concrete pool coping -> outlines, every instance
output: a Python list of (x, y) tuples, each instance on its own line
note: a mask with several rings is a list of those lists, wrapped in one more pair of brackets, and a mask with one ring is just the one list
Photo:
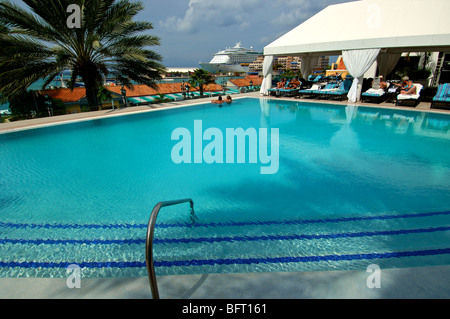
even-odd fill
[[(410, 268), (380, 269), (381, 288), (367, 288), (367, 279), (371, 274), (366, 271), (322, 271), (300, 272), (247, 273), (170, 276), (157, 277), (160, 295), (161, 299), (446, 299), (450, 298), (450, 265), (445, 266), (437, 266)], [(151, 299), (148, 277), (134, 277), (132, 278), (119, 278), (81, 279), (81, 288), (69, 289), (66, 284), (66, 279), (44, 278), (0, 278), (0, 299)]]
[[(127, 115), (151, 112), (160, 110), (178, 108), (201, 104), (209, 103), (209, 98), (196, 99), (176, 101), (153, 105), (136, 106), (113, 110), (109, 109), (105, 110), (71, 114), (11, 122), (0, 124), (0, 133), (6, 133), (61, 124), (67, 124), (82, 121)], [(362, 103), (360, 102), (352, 104), (347, 101), (334, 101), (306, 99), (297, 99), (290, 97), (279, 97), (267, 96), (266, 98), (276, 100), (282, 100), (300, 102), (307, 102), (323, 104), (346, 105), (362, 106), (365, 107), (387, 109), (415, 111), (450, 115), (450, 110), (440, 109), (431, 109), (431, 103), (422, 102), (416, 107), (395, 106), (393, 103), (382, 103), (378, 104), (370, 103)], [(264, 97), (258, 92), (245, 93), (233, 95), (233, 99), (249, 97), (258, 98)]]

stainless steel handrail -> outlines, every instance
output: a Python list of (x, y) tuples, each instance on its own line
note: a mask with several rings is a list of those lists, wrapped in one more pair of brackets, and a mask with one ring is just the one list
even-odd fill
[(196, 217), (194, 211), (194, 204), (193, 200), (189, 198), (190, 199), (185, 199), (169, 201), (164, 201), (157, 204), (153, 209), (150, 217), (148, 226), (147, 230), (146, 245), (146, 263), (150, 284), (153, 299), (159, 299), (159, 294), (157, 284), (156, 277), (153, 260), (153, 244), (154, 230), (157, 217), (159, 212), (162, 207), (170, 206), (188, 202), (190, 203), (191, 213), (191, 223), (195, 224)]

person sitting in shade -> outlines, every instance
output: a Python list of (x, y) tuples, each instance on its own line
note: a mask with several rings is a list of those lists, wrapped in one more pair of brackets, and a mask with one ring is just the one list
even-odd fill
[(301, 84), (301, 82), (296, 78), (295, 78), (291, 81), (290, 82), (288, 86), (289, 89), (294, 89), (298, 88)]
[(380, 89), (386, 90), (388, 86), (386, 82), (385, 83), (384, 78), (381, 74), (379, 77), (380, 81)]
[(277, 83), (277, 88), (280, 89), (285, 87), (286, 83), (286, 79), (284, 78), (282, 78), (280, 82)]
[(416, 87), (410, 80), (408, 76), (406, 76), (402, 78), (402, 82), (400, 84), (396, 84), (394, 83), (395, 86), (399, 86), (400, 88), (400, 94), (405, 95), (412, 95), (416, 94)]

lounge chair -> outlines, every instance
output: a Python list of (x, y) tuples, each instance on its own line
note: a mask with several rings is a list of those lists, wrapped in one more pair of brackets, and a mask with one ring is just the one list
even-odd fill
[(287, 88), (289, 84), (290, 81), (287, 81), (285, 84), (284, 88), (280, 88), (276, 87), (269, 89), (268, 88), (269, 95), (276, 96), (278, 97), (282, 95), (282, 91), (284, 90), (288, 90)]
[(362, 93), (362, 97), (361, 100), (365, 102), (371, 102), (380, 103), (384, 101), (387, 97), (386, 92), (384, 89), (374, 89), (372, 88), (366, 91), (367, 92)]
[(348, 93), (350, 89), (352, 84), (352, 80), (350, 79), (346, 79), (346, 80), (341, 82), (338, 88), (330, 90), (326, 92), (326, 97), (330, 99), (338, 99), (342, 101)]
[(312, 95), (314, 91), (316, 91), (320, 89), (321, 87), (321, 85), (317, 84), (313, 84), (311, 88), (307, 89), (299, 90), (298, 93), (300, 96), (307, 95)]
[(388, 98), (387, 92), (390, 86), (389, 82), (386, 88), (384, 89), (380, 87), (380, 79), (381, 78), (377, 77), (373, 80), (372, 85), (373, 86), (361, 94), (361, 101), (367, 102), (371, 102), (380, 103), (387, 100), (387, 96)]
[(280, 95), (289, 97), (296, 96), (299, 94), (299, 90), (300, 90), (305, 87), (304, 83), (300, 80), (298, 80), (300, 83), (301, 84), (294, 88), (288, 88), (288, 86), (289, 84), (286, 85), (286, 88), (280, 89), (279, 90)]
[(431, 108), (449, 108), (450, 106), (450, 83), (446, 83), (446, 84), (439, 85), (437, 92), (432, 101)]
[(420, 102), (420, 95), (422, 88), (423, 90), (423, 85), (419, 84), (414, 84), (416, 87), (416, 94), (412, 95), (403, 94), (399, 94), (397, 97), (396, 105), (401, 105), (412, 106), (416, 107)]
[(328, 92), (330, 92), (338, 88), (338, 84), (336, 83), (327, 83), (324, 88), (317, 90), (315, 90), (311, 93), (314, 95), (318, 98), (326, 98)]
[(239, 90), (235, 89), (231, 89), (227, 88), (225, 92), (225, 94), (238, 94), (240, 93)]
[(298, 94), (299, 90), (298, 88), (293, 89), (289, 89), (285, 88), (283, 89), (279, 89), (279, 95), (284, 96), (294, 96)]

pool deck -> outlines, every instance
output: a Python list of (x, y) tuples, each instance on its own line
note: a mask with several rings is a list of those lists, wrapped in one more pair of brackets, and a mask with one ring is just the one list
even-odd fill
[[(442, 266), (381, 270), (381, 288), (367, 288), (367, 279), (370, 273), (363, 271), (292, 272), (270, 273), (219, 274), (158, 277), (160, 296), (164, 299), (450, 299), (450, 265)], [(0, 299), (150, 299), (151, 294), (147, 277), (125, 278), (81, 279), (81, 288), (68, 289), (65, 279), (39, 278), (0, 278)], [(164, 108), (179, 107), (208, 102), (207, 98), (194, 100), (173, 102), (150, 106), (127, 107), (123, 109), (81, 113), (0, 124), (0, 132), (10, 132), (24, 129), (92, 119), (151, 111)], [(390, 103), (373, 104), (367, 103), (356, 103), (357, 106), (423, 111), (450, 114), (449, 110), (430, 109), (430, 103), (421, 102), (418, 107), (398, 107)], [(310, 102), (348, 105), (348, 102), (304, 100)], [(233, 97), (261, 97), (258, 91)], [(292, 98), (278, 98), (287, 100), (302, 101)]]
[[(195, 104), (209, 103), (210, 98), (203, 98), (201, 99), (196, 99), (171, 102), (153, 105), (147, 105), (130, 107), (112, 110), (111, 109), (99, 111), (87, 112), (50, 117), (26, 120), (14, 122), (0, 123), (0, 133), (12, 132), (14, 131), (51, 125), (74, 122), (86, 120), (131, 114), (146, 112), (169, 108), (174, 108), (187, 106)], [(437, 113), (450, 114), (450, 110), (440, 109), (431, 109), (431, 103), (422, 102), (416, 107), (412, 107), (396, 106), (392, 103), (383, 103), (379, 104), (369, 103), (358, 103), (360, 102), (351, 105), (378, 108), (384, 108)], [(333, 101), (306, 99), (284, 98), (286, 97), (277, 98), (271, 96), (267, 98), (278, 100), (302, 101), (306, 102), (345, 105), (349, 105), (349, 101)], [(235, 99), (245, 97), (261, 97), (260, 92), (251, 92), (232, 96)]]
[[(430, 267), (395, 269), (381, 269), (380, 276), (380, 288), (367, 288), (367, 279), (371, 274), (365, 271), (290, 272), (194, 275), (157, 277), (160, 295), (161, 299), (450, 299), (450, 266), (434, 266)], [(81, 288), (67, 288), (66, 279), (27, 278), (16, 278), (0, 279), (0, 299), (150, 299), (151, 295), (148, 277), (128, 278), (81, 279)]]

